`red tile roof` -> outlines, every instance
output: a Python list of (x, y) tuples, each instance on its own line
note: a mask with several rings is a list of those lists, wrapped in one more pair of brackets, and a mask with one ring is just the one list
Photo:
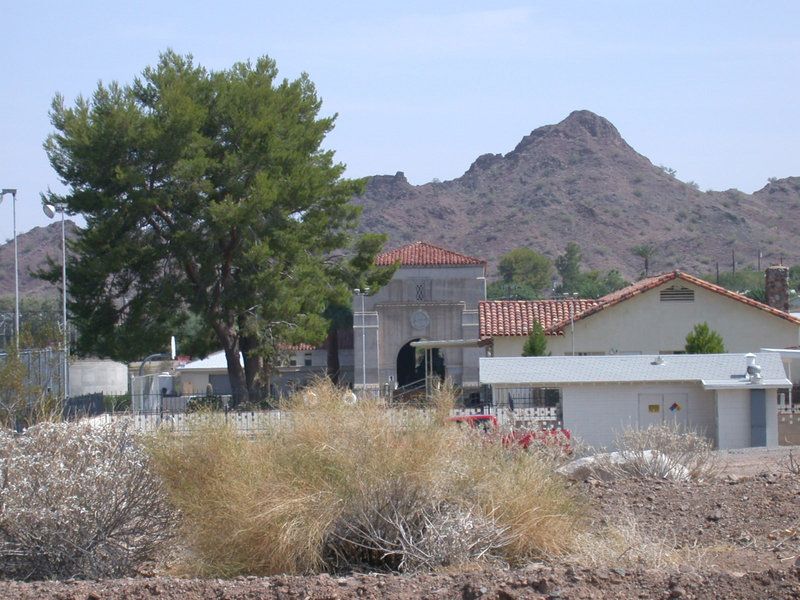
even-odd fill
[(302, 351), (312, 351), (317, 350), (323, 348), (320, 346), (316, 346), (311, 344), (303, 343), (297, 344), (278, 344), (278, 348), (283, 351), (287, 352)]
[[(322, 345), (314, 345), (306, 343), (293, 344), (277, 344), (280, 350), (289, 352), (296, 351), (311, 351), (323, 349), (327, 349), (328, 345), (327, 338)], [(354, 345), (354, 337), (352, 329), (343, 328), (338, 330), (338, 346), (339, 350), (353, 349)]]
[(401, 266), (429, 266), (452, 265), (487, 265), (486, 260), (472, 257), (439, 247), (425, 242), (418, 241), (411, 244), (389, 251), (378, 254), (374, 263), (379, 266), (391, 266), (400, 260)]
[(496, 336), (528, 336), (534, 319), (538, 319), (547, 335), (561, 334), (570, 323), (569, 303), (574, 303), (575, 312), (573, 318), (575, 322), (585, 319), (598, 312), (669, 282), (678, 279), (764, 311), (800, 326), (800, 319), (782, 311), (688, 274), (676, 270), (672, 272), (650, 277), (596, 300), (549, 300), (527, 301), (482, 301), (479, 306), (480, 322), (480, 338)]
[(795, 317), (779, 309), (775, 308), (694, 276), (676, 270), (671, 272), (653, 276), (639, 281), (627, 287), (600, 298), (597, 305), (576, 316), (574, 320), (584, 319), (599, 311), (617, 304), (623, 301), (653, 289), (671, 281), (678, 279), (716, 293), (784, 319), (792, 323), (800, 325), (800, 318)]
[(479, 334), (481, 338), (496, 336), (526, 336), (530, 333), (534, 320), (538, 321), (547, 333), (562, 323), (569, 323), (571, 314), (575, 317), (579, 314), (595, 306), (599, 300), (587, 299), (562, 299), (558, 300), (513, 301), (480, 301), (479, 306), (479, 319), (480, 323)]

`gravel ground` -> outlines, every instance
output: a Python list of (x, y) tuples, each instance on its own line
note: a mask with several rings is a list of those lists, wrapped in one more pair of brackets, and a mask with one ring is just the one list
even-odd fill
[(249, 578), (229, 580), (203, 580), (160, 577), (106, 581), (22, 582), (0, 582), (0, 599), (95, 600), (115, 598), (126, 600), (312, 599), (378, 598), (409, 599), (556, 599), (725, 598), (800, 598), (800, 476), (789, 472), (787, 462), (791, 448), (783, 447), (774, 449), (749, 449), (719, 453), (724, 466), (720, 479), (704, 482), (589, 481), (574, 484), (575, 492), (583, 496), (590, 507), (587, 516), (596, 530), (623, 518), (632, 520), (643, 533), (686, 558), (667, 567), (556, 566), (534, 565), (514, 570), (495, 569), (409, 576), (368, 574), (337, 577), (332, 576)]

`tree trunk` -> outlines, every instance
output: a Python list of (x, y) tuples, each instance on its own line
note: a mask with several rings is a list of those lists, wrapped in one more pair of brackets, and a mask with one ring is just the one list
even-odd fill
[(250, 354), (245, 354), (244, 358), (245, 366), (245, 379), (250, 401), (258, 401), (262, 399), (261, 386), (263, 377), (262, 376), (264, 369), (264, 359), (259, 356), (254, 356)]
[(244, 364), (245, 382), (248, 393), (249, 401), (254, 402), (260, 401), (269, 394), (269, 383), (267, 367), (265, 359), (257, 353), (259, 342), (257, 338), (253, 335), (243, 336), (240, 342), (243, 356)]
[(235, 345), (232, 349), (225, 349), (226, 358), (228, 369), (228, 373), (232, 389), (233, 398), (231, 404), (232, 407), (244, 402), (249, 402), (249, 396), (245, 372), (241, 365), (238, 345)]
[(238, 336), (235, 335), (232, 327), (221, 324), (217, 324), (214, 328), (225, 352), (228, 374), (232, 390), (232, 397), (231, 407), (239, 403), (249, 401), (249, 397), (246, 376), (240, 360), (240, 350)]

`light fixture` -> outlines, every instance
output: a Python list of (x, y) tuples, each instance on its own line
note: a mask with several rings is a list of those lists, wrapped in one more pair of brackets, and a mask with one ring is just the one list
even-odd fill
[(64, 390), (64, 394), (65, 398), (69, 397), (69, 368), (68, 364), (69, 356), (68, 326), (67, 315), (67, 289), (66, 266), (65, 216), (65, 208), (63, 204), (56, 205), (44, 203), (42, 207), (45, 215), (51, 219), (55, 217), (56, 211), (61, 212), (61, 234), (62, 256), (62, 306), (63, 346), (62, 350), (63, 354)]
[(0, 197), (0, 203), (6, 194), (12, 194), (12, 215), (14, 247), (15, 273), (15, 337), (17, 350), (19, 350), (19, 277), (18, 254), (18, 250), (16, 228), (16, 201), (17, 189), (9, 188), (3, 188)]

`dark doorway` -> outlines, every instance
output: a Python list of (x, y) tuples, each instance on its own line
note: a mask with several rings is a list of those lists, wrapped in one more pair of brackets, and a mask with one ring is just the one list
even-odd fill
[[(425, 356), (426, 350), (423, 348), (415, 348), (411, 346), (411, 341), (402, 347), (398, 353), (397, 360), (397, 383), (398, 387), (403, 387), (425, 379)], [(444, 359), (438, 348), (433, 348), (428, 350), (428, 357), (429, 363), (428, 368), (431, 373), (443, 379), (445, 376), (445, 370)]]

